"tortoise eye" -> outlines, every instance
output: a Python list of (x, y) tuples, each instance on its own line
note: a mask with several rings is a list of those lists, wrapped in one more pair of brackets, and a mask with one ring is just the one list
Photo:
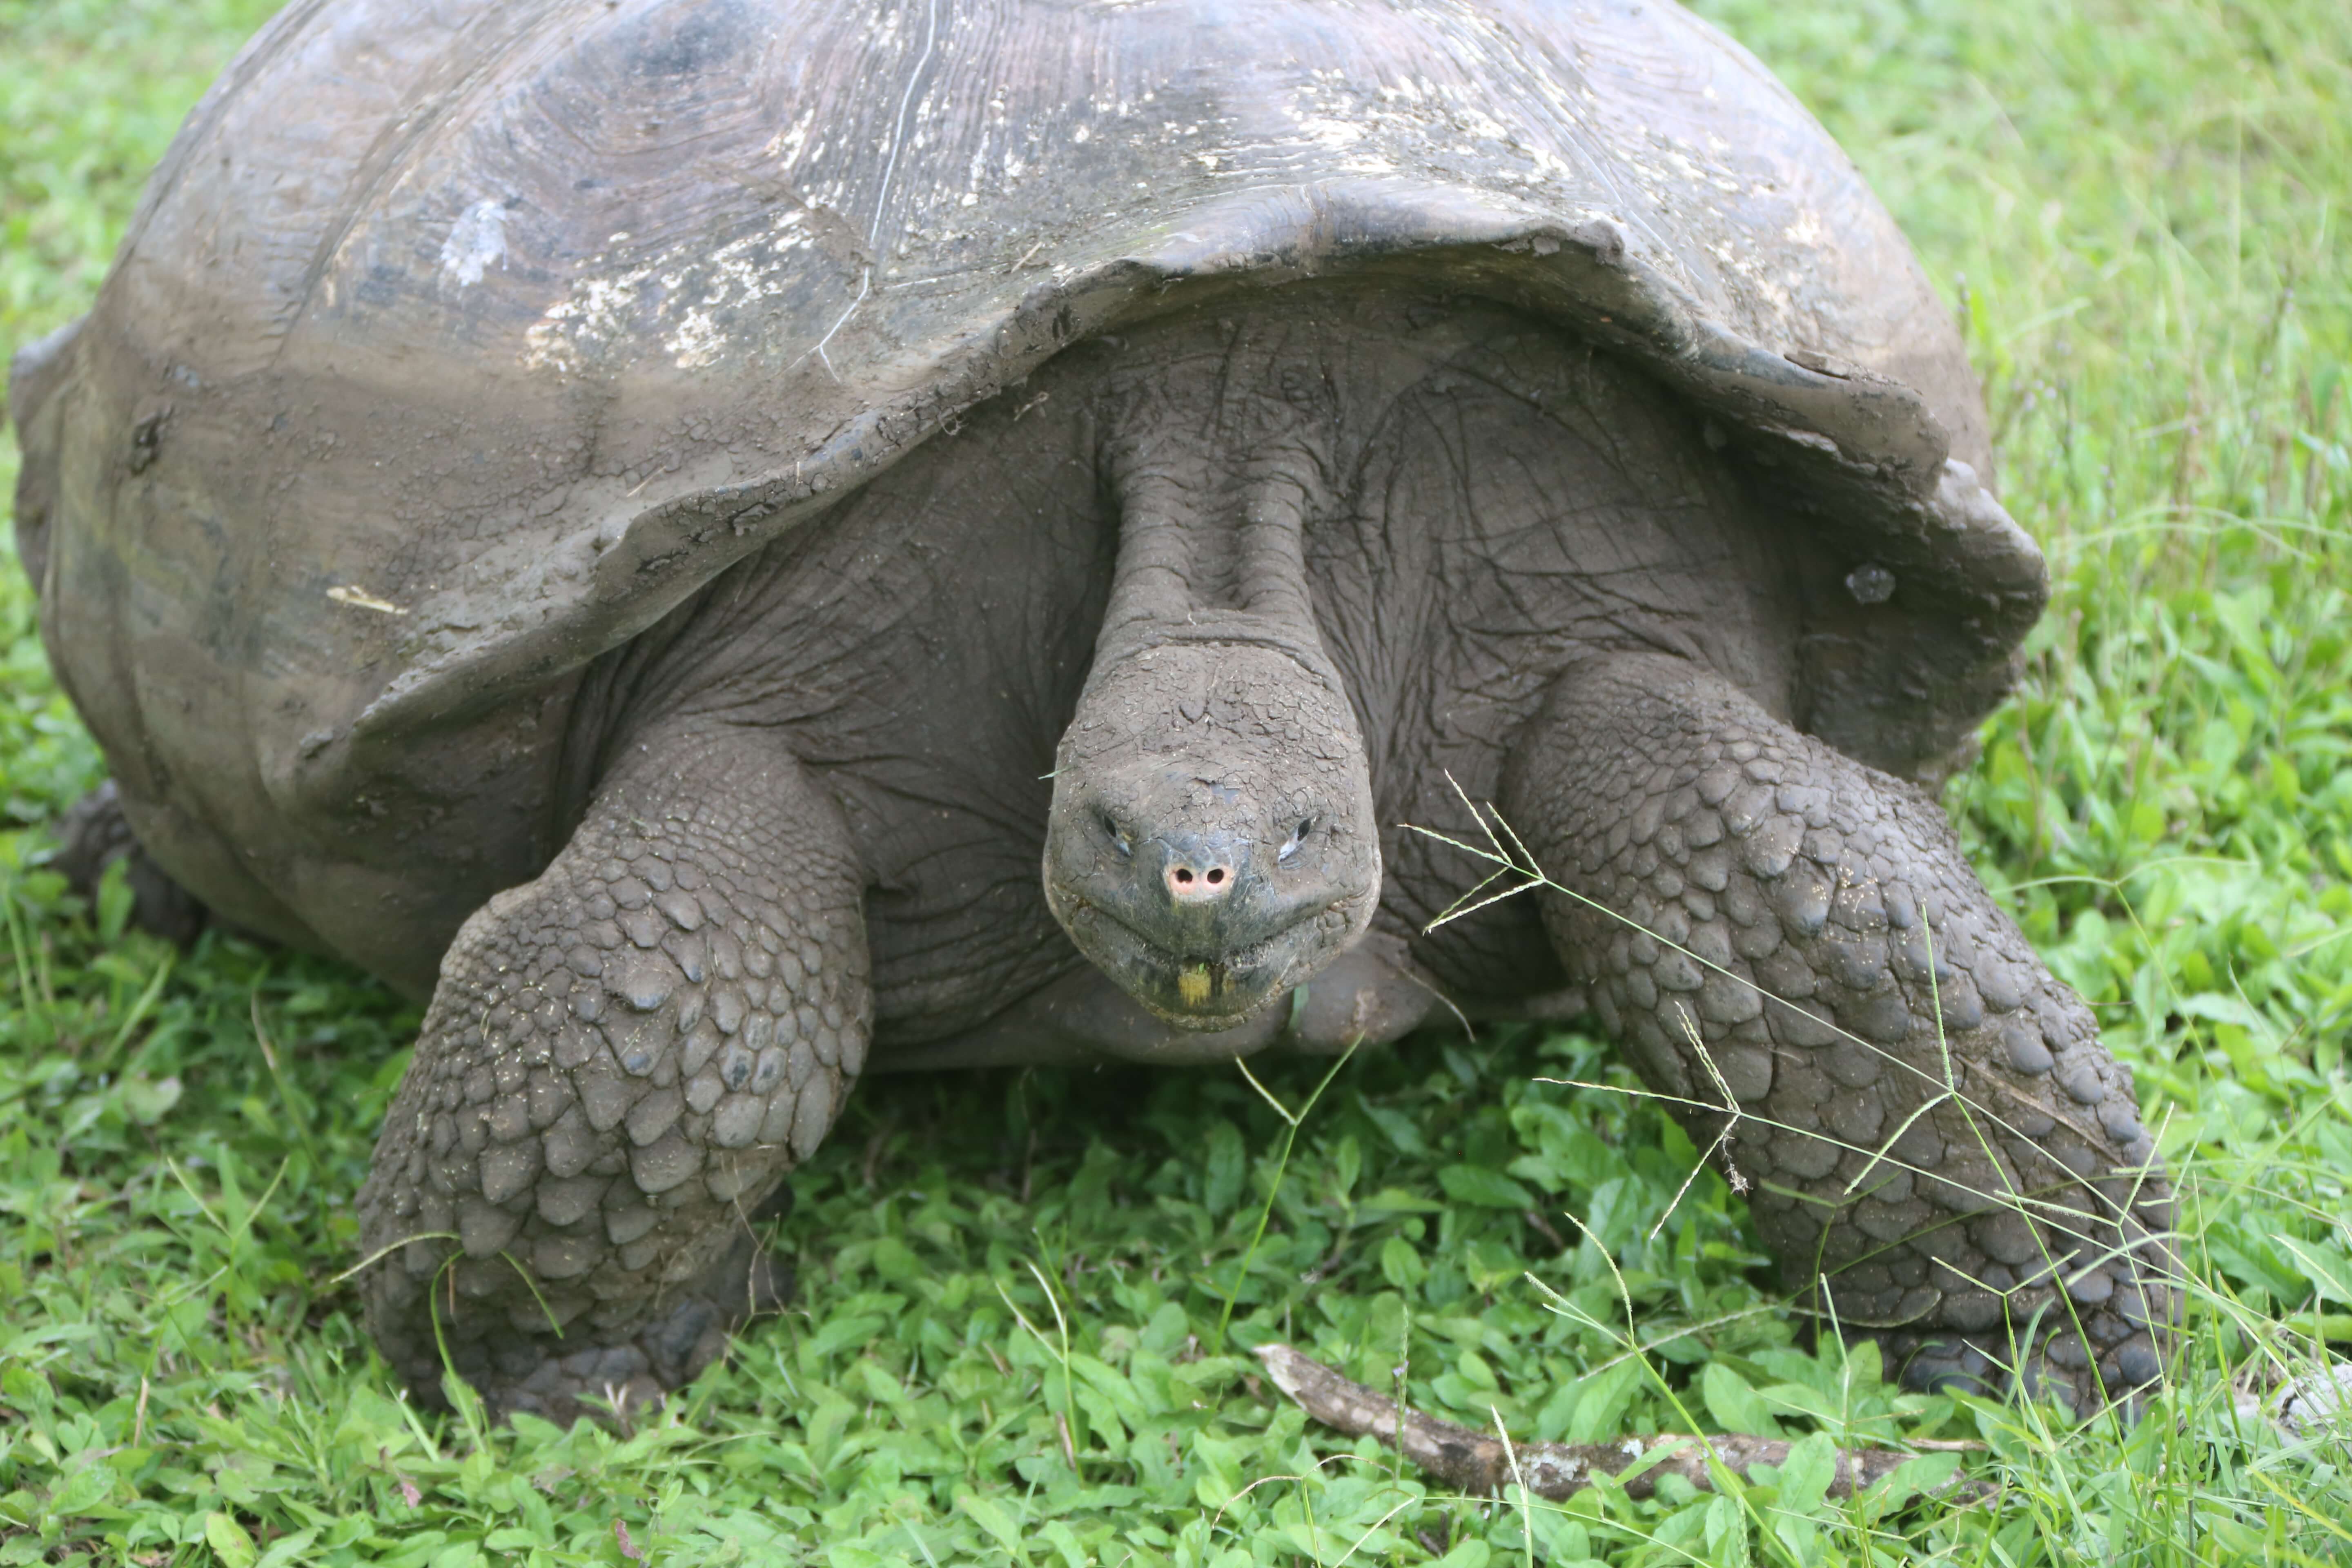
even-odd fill
[(1105, 836), (1122, 858), (1131, 858), (1132, 849), (1129, 838), (1113, 816), (1108, 812), (1097, 812), (1097, 822)]
[(1316, 826), (1315, 819), (1307, 818), (1300, 821), (1296, 826), (1288, 840), (1277, 852), (1276, 862), (1286, 864), (1295, 858), (1304, 840), (1313, 830)]

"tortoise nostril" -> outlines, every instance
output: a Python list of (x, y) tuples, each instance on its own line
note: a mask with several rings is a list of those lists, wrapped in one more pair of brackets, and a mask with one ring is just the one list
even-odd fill
[(1165, 874), (1166, 886), (1175, 898), (1186, 901), (1214, 900), (1225, 896), (1235, 880), (1235, 873), (1230, 866), (1215, 864), (1203, 867), (1176, 863), (1169, 867)]

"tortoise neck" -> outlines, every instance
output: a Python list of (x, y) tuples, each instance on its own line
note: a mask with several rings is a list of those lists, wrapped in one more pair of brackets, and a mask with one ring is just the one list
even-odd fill
[(1105, 447), (1105, 476), (1118, 506), (1119, 536), (1114, 574), (1097, 649), (1097, 669), (1149, 648), (1174, 643), (1249, 644), (1281, 650), (1326, 680), (1334, 679), (1316, 623), (1305, 558), (1304, 526), (1328, 495), (1321, 424), (1295, 408), (1278, 406), (1276, 430), (1234, 431), (1230, 405), (1214, 411), (1206, 431), (1158, 407), (1129, 420)]

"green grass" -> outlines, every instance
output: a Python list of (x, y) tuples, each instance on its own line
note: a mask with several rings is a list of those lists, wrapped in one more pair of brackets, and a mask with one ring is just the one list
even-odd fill
[[(0, 579), (0, 1563), (2149, 1563), (2352, 1562), (2352, 1455), (2341, 1438), (2293, 1446), (2234, 1405), (2352, 1338), (2352, 1097), (2343, 1057), (2352, 1016), (2352, 92), (2341, 0), (1912, 0), (1802, 6), (1714, 0), (1704, 7), (1779, 69), (1858, 157), (1961, 309), (1993, 402), (2008, 504), (2048, 546), (2058, 584), (2023, 691), (1986, 726), (1984, 761), (1948, 797), (1980, 868), (2105, 1023), (2178, 1172), (2194, 1289), (2178, 1376), (2137, 1426), (2053, 1427), (2033, 1411), (1893, 1394), (1870, 1357), (1811, 1352), (1769, 1289), (1740, 1204), (1707, 1171), (1658, 1229), (1696, 1153), (1649, 1103), (1537, 1077), (1632, 1081), (1577, 1035), (1430, 1037), (1345, 1066), (1297, 1135), (1237, 1073), (1037, 1072), (872, 1081), (798, 1186), (799, 1302), (636, 1436), (418, 1415), (374, 1363), (337, 1273), (353, 1259), (352, 1196), (415, 1016), (356, 972), (211, 939), (187, 958), (61, 897), (37, 826), (100, 775), (98, 757), (49, 682), (17, 574)], [(87, 306), (148, 165), (268, 0), (0, 0), (0, 342), (23, 342)], [(1980, 1436), (1996, 1505), (1812, 1504), (1801, 1485), (1635, 1503), (1607, 1491), (1534, 1513), (1440, 1494), (1376, 1450), (1304, 1428), (1239, 1351), (1284, 1335), (1433, 1412), (1527, 1437), (1596, 1438), (1701, 1423), (1861, 1440)], [(1602, 1324), (1625, 1322), (1619, 1270), (1643, 1345), (1545, 1309), (1529, 1272)], [(1322, 1068), (1267, 1066), (1271, 1091), (1297, 1107)]]

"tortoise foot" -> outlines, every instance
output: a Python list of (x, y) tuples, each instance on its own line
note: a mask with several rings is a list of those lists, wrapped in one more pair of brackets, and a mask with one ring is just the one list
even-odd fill
[(1873, 1334), (1905, 1389), (1920, 1393), (1964, 1393), (1989, 1398), (2016, 1397), (2031, 1401), (2054, 1400), (2078, 1420), (2113, 1405), (2128, 1420), (2137, 1419), (2146, 1395), (2163, 1377), (2162, 1357), (2150, 1330), (2112, 1314), (2085, 1314), (2079, 1333), (2073, 1324), (2053, 1334), (2015, 1341), (1998, 1334)]
[(76, 803), (52, 826), (59, 847), (48, 862), (75, 893), (93, 901), (107, 868), (119, 861), (124, 863), (126, 882), (133, 897), (131, 924), (184, 947), (193, 943), (213, 920), (205, 906), (170, 878), (142, 847), (124, 813), (115, 782), (110, 778)]
[(668, 1396), (724, 1355), (731, 1337), (753, 1319), (781, 1310), (793, 1296), (795, 1279), (791, 1262), (762, 1248), (755, 1237), (746, 1233), (709, 1273), (633, 1335), (606, 1343), (583, 1342), (584, 1335), (560, 1342), (520, 1334), (503, 1345), (486, 1345), (488, 1366), (459, 1367), (498, 1417), (525, 1412), (565, 1426), (583, 1415), (625, 1429), (664, 1406)]

